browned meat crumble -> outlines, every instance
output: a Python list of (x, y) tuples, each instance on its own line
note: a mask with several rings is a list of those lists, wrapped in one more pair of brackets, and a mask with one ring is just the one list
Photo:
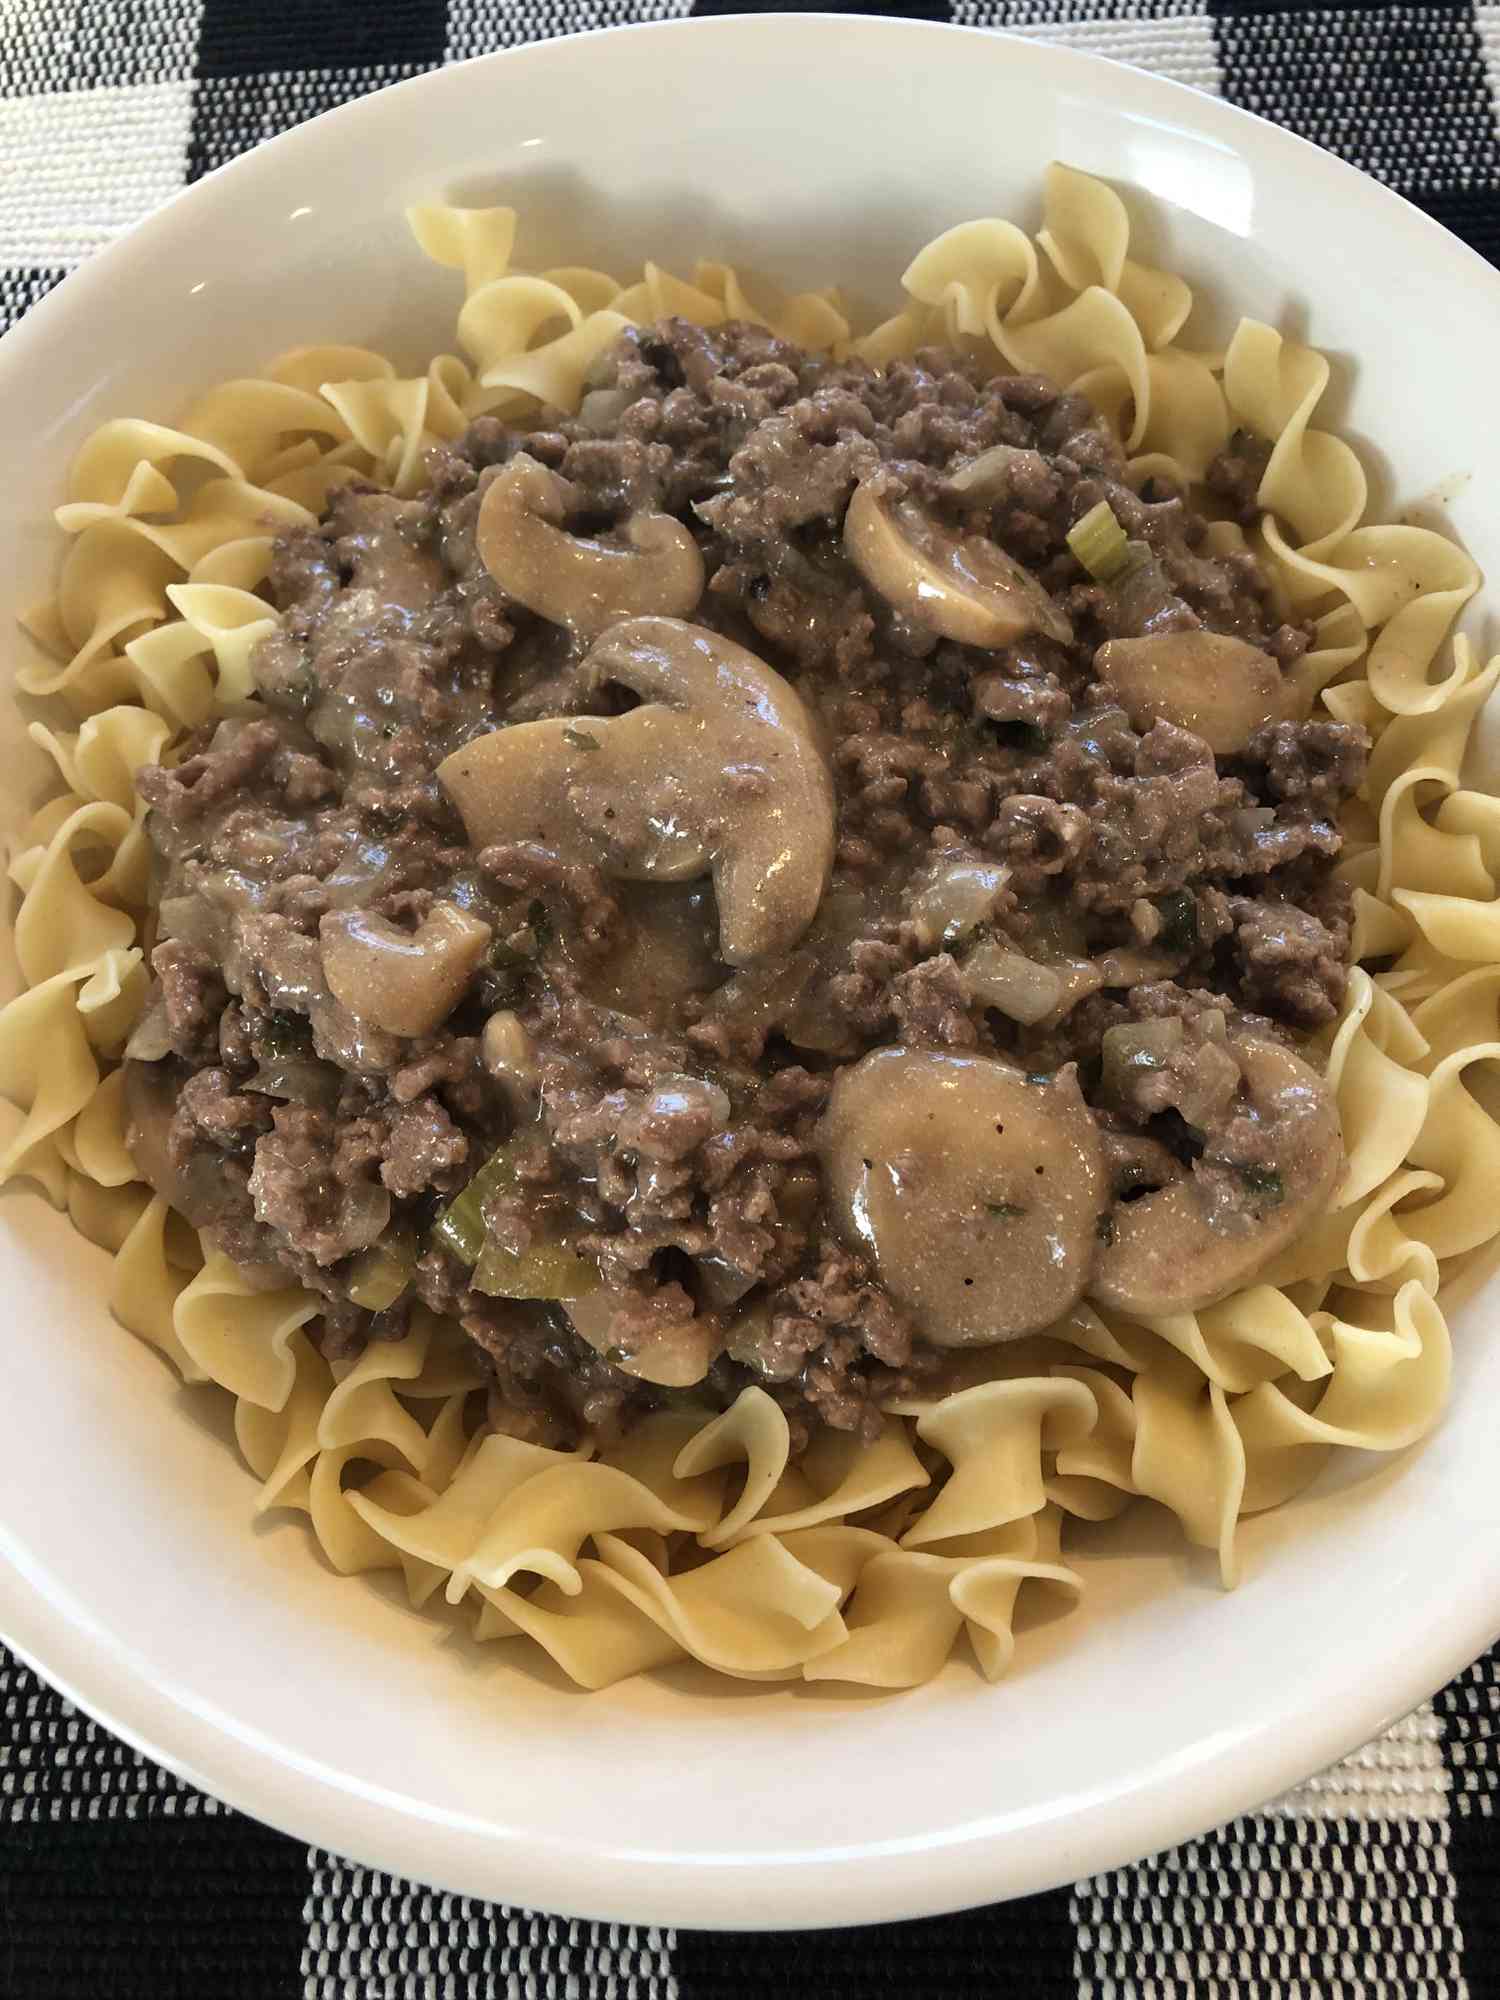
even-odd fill
[[(1285, 674), (1307, 647), (1251, 554), (1210, 554), (1204, 512), (1246, 514), (1264, 459), (1253, 439), (1236, 439), (1196, 498), (1150, 483), (1138, 493), (1087, 403), (1036, 378), (993, 377), (941, 351), (877, 370), (809, 356), (756, 329), (667, 323), (623, 336), (573, 417), (550, 415), (524, 431), (487, 418), (433, 462), (429, 490), (408, 500), (357, 483), (337, 493), (322, 526), (279, 542), (270, 587), (282, 621), (255, 660), (260, 701), (201, 730), (176, 764), (141, 774), (160, 881), (155, 1003), (131, 1049), (134, 1145), (145, 1170), (210, 1242), (266, 1282), (302, 1282), (326, 1302), (314, 1333), (331, 1357), (403, 1332), (416, 1301), (457, 1318), (493, 1366), (493, 1421), (546, 1442), (609, 1429), (674, 1394), (725, 1407), (748, 1381), (768, 1387), (805, 1437), (818, 1424), (869, 1432), (884, 1398), (947, 1364), (830, 1212), (820, 1138), (834, 1081), (870, 1051), (891, 1046), (1008, 1059), (1024, 1077), (1075, 1073), (1102, 1134), (1114, 1197), (1187, 1175), (1232, 1232), (1237, 1201), (1264, 1197), (1276, 1170), (1243, 1116), (1230, 1169), (1203, 1134), (1234, 1127), (1223, 1036), (1316, 1030), (1339, 1009), (1349, 938), (1336, 817), (1363, 775), (1363, 734), (1334, 721), (1268, 720), (1228, 754), (1173, 720), (1135, 720), (1095, 664), (1105, 643), (1204, 631), (1247, 641)], [(488, 485), (520, 452), (565, 481), (567, 528), (606, 539), (633, 515), (668, 514), (692, 533), (706, 582), (690, 620), (746, 647), (795, 687), (819, 731), (837, 803), (832, 874), (810, 927), (790, 950), (732, 968), (723, 963), (711, 884), (618, 880), (539, 837), (476, 846), (435, 772), (448, 755), (507, 723), (620, 714), (628, 697), (589, 681), (584, 640), (504, 595), (477, 550), (476, 521)], [(855, 490), (1006, 551), (1039, 580), (1061, 622), (995, 648), (946, 637), (870, 588), (845, 551), (845, 519)], [(443, 1020), (396, 1033), (334, 996), (324, 956), (329, 913), (363, 912), (415, 933), (441, 907), (482, 920), (490, 939)], [(480, 1182), (483, 1240), (514, 1262), (561, 1243), (598, 1284), (584, 1308), (488, 1292), (435, 1222), (497, 1154), (506, 1168)], [(1065, 998), (1029, 1022), (1005, 1011), (976, 970), (979, 947), (1053, 970)], [(1102, 584), (1069, 551), (1067, 531), (1103, 500), (1133, 545), (1125, 574)], [(1175, 1025), (1125, 1080), (1106, 1076), (1106, 1034), (1153, 1023)], [(956, 880), (990, 886), (976, 922), (947, 917)], [(382, 1243), (407, 1261), (389, 1300), (369, 1280)], [(645, 1351), (699, 1356), (652, 1382), (629, 1365)], [(989, 452), (983, 483), (961, 475)]]

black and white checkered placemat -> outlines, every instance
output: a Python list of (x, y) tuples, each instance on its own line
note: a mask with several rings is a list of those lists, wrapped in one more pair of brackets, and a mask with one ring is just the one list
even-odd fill
[[(1492, 1654), (1382, 1740), (1263, 1811), (1157, 1859), (1023, 1902), (952, 1918), (864, 1931), (736, 1937), (584, 1924), (438, 1894), (294, 1844), (203, 1797), (129, 1752), (0, 1651), (0, 2000), (716, 2000), (950, 2000), (987, 1993), (1028, 2000), (1475, 2000), (1500, 1991), (1500, 1663)], [(71, 267), (182, 185), (289, 124), (437, 64), (560, 33), (678, 15), (748, 11), (729, 0), (128, 0), (0, 0), (0, 328), (16, 319)], [(1214, 92), (1284, 123), (1393, 185), (1500, 264), (1500, 0), (1331, 6), (1260, 0), (919, 0), (883, 11), (1011, 30), (1110, 55)]]

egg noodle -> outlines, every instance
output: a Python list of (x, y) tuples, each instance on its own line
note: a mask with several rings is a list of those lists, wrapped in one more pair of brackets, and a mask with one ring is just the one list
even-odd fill
[[(25, 988), (0, 1014), (0, 1090), (19, 1110), (0, 1177), (27, 1177), (113, 1257), (112, 1310), (188, 1381), (229, 1392), (239, 1448), (260, 1485), (255, 1511), (300, 1510), (338, 1573), (400, 1568), (414, 1606), (445, 1596), (474, 1610), (480, 1640), (531, 1639), (587, 1689), (688, 1656), (732, 1676), (910, 1686), (938, 1672), (963, 1635), (989, 1678), (1010, 1664), (1018, 1599), (1079, 1597), (1066, 1546), (1074, 1523), (1107, 1521), (1142, 1496), (1166, 1506), (1233, 1583), (1238, 1522), (1304, 1489), (1336, 1449), (1396, 1452), (1433, 1427), (1451, 1376), (1442, 1288), (1500, 1228), (1500, 1127), (1470, 1092), (1471, 1070), (1500, 1056), (1500, 800), (1462, 784), (1467, 738), (1500, 670), (1448, 633), (1480, 577), (1453, 542), (1416, 526), (1365, 525), (1366, 480), (1353, 450), (1312, 423), (1330, 371), (1322, 355), (1246, 318), (1221, 354), (1177, 344), (1193, 301), (1182, 279), (1131, 259), (1127, 210), (1105, 184), (1055, 165), (1038, 235), (990, 218), (949, 229), (904, 274), (905, 310), (856, 338), (833, 290), (757, 305), (731, 268), (702, 263), (690, 283), (652, 264), (627, 288), (594, 269), (514, 270), (514, 212), (421, 206), (410, 217), (421, 248), (464, 276), (457, 345), (413, 379), (359, 347), (304, 347), (198, 398), (175, 429), (128, 417), (101, 425), (79, 451), (57, 520), (70, 539), (55, 598), (27, 622), (50, 660), (21, 666), (17, 682), (78, 725), (30, 724), (64, 789), (34, 814), (9, 869), (21, 897), (14, 936)], [(969, 1387), (891, 1408), (873, 1444), (827, 1430), (794, 1462), (781, 1408), (752, 1386), (724, 1414), (656, 1413), (598, 1455), (553, 1451), (483, 1428), (482, 1366), (459, 1329), (418, 1308), (407, 1336), (330, 1365), (305, 1333), (321, 1302), (304, 1290), (253, 1291), (140, 1181), (124, 1139), (122, 1051), (148, 989), (148, 846), (133, 776), (216, 711), (252, 697), (251, 653), (276, 616), (260, 593), (278, 530), (314, 526), (332, 488), (355, 474), (413, 492), (433, 442), (458, 438), (476, 414), (577, 406), (589, 366), (625, 326), (665, 316), (753, 320), (808, 348), (885, 363), (932, 342), (986, 344), (1009, 370), (1041, 373), (1090, 397), (1122, 440), (1134, 475), (1197, 481), (1237, 427), (1271, 443), (1252, 544), (1315, 640), (1293, 671), (1304, 704), (1368, 728), (1375, 742), (1365, 789), (1347, 812), (1341, 872), (1354, 897), (1354, 966), (1340, 1020), (1311, 1045), (1337, 1096), (1347, 1160), (1331, 1209), (1250, 1287), (1201, 1312), (1133, 1322), (1080, 1305), (1048, 1334), (972, 1356)], [(1215, 552), (1245, 545), (1239, 527), (1216, 524)]]

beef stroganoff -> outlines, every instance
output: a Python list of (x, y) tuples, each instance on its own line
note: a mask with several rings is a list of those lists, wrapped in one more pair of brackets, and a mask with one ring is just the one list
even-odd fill
[(84, 444), (58, 522), (73, 539), (20, 687), (78, 723), (31, 725), (62, 779), (12, 861), (23, 991), (0, 1015), (0, 1088), (22, 1113), (0, 1171), (33, 1180), (114, 1258), (113, 1310), (191, 1381), (227, 1389), (262, 1508), (301, 1509), (336, 1571), (401, 1568), (413, 1601), (473, 1605), (480, 1639), (530, 1638), (586, 1688), (688, 1656), (731, 1675), (908, 1686), (932, 1676), (963, 1638), (985, 1675), (1004, 1672), (1029, 1600), (1077, 1598), (1069, 1535), (1155, 1499), (1234, 1581), (1237, 1521), (1305, 1488), (1337, 1447), (1397, 1451), (1437, 1421), (1449, 1384), (1442, 1290), (1489, 1239), (1500, 1134), (1467, 1079), (1500, 1045), (1500, 809), (1461, 776), (1470, 730), (1497, 677), (1451, 628), (1480, 579), (1458, 547), (1422, 527), (1369, 525), (1359, 459), (1312, 421), (1329, 376), (1322, 357), (1247, 319), (1221, 354), (1192, 346), (1187, 285), (1130, 258), (1128, 213), (1104, 184), (1054, 166), (1037, 237), (995, 219), (955, 227), (916, 256), (898, 316), (857, 337), (832, 291), (757, 303), (733, 270), (519, 273), (510, 210), (414, 210), (417, 241), (465, 280), (458, 346), (413, 380), (363, 348), (304, 348), (200, 398), (177, 426), (112, 421)]

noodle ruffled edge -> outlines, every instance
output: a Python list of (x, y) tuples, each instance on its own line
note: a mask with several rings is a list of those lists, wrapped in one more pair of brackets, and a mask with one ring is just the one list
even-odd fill
[[(1366, 478), (1351, 448), (1312, 423), (1330, 375), (1325, 357), (1248, 318), (1220, 355), (1178, 344), (1193, 304), (1183, 280), (1132, 260), (1128, 211), (1104, 183), (1052, 166), (1038, 234), (989, 218), (951, 228), (912, 260), (900, 313), (856, 338), (835, 290), (755, 301), (730, 267), (703, 262), (685, 279), (651, 263), (629, 287), (594, 269), (515, 270), (516, 213), (425, 204), (409, 216), (421, 249), (464, 276), (457, 345), (412, 379), (360, 347), (304, 347), (198, 398), (175, 427), (126, 418), (103, 424), (79, 451), (57, 521), (70, 540), (54, 598), (26, 620), (47, 659), (21, 666), (20, 691), (62, 702), (78, 728), (30, 727), (62, 786), (30, 819), (10, 863), (23, 991), (0, 1012), (0, 1094), (14, 1106), (0, 1178), (27, 1177), (113, 1258), (111, 1309), (187, 1381), (231, 1396), (239, 1451), (259, 1484), (255, 1509), (300, 1511), (334, 1571), (400, 1570), (412, 1603), (462, 1606), (480, 1641), (531, 1640), (584, 1689), (688, 1658), (729, 1676), (911, 1687), (938, 1672), (961, 1641), (991, 1680), (1013, 1660), (1017, 1612), (1069, 1609), (1083, 1588), (1063, 1552), (1074, 1524), (1111, 1520), (1139, 1496), (1160, 1502), (1235, 1581), (1239, 1521), (1299, 1493), (1337, 1449), (1398, 1452), (1433, 1428), (1449, 1394), (1450, 1345), (1440, 1297), (1499, 1233), (1500, 1128), (1471, 1086), (1500, 1048), (1500, 800), (1462, 784), (1467, 739), (1500, 671), (1457, 637), (1432, 673), (1479, 573), (1453, 542), (1421, 528), (1366, 523)], [(414, 491), (426, 451), (484, 413), (578, 406), (589, 364), (623, 327), (671, 313), (706, 326), (747, 318), (811, 349), (884, 363), (934, 342), (974, 345), (1089, 396), (1115, 430), (1135, 472), (1195, 481), (1238, 427), (1271, 445), (1253, 540), (1293, 616), (1315, 620), (1317, 641), (1296, 669), (1303, 706), (1363, 724), (1376, 740), (1365, 790), (1348, 812), (1342, 872), (1355, 894), (1355, 962), (1341, 1019), (1319, 1040), (1346, 1134), (1346, 1170), (1330, 1211), (1248, 1289), (1198, 1314), (1129, 1322), (1081, 1306), (1047, 1335), (979, 1355), (968, 1383), (938, 1400), (896, 1405), (871, 1446), (828, 1432), (794, 1463), (785, 1415), (756, 1387), (719, 1416), (660, 1413), (603, 1454), (555, 1452), (482, 1428), (479, 1368), (459, 1330), (419, 1310), (407, 1336), (330, 1365), (303, 1333), (319, 1302), (300, 1288), (255, 1293), (138, 1179), (124, 1140), (120, 1055), (146, 995), (147, 850), (134, 778), (186, 729), (252, 693), (249, 656), (276, 616), (262, 595), (275, 529), (313, 525), (335, 485), (356, 475)], [(1216, 547), (1245, 543), (1239, 527), (1216, 525)]]

